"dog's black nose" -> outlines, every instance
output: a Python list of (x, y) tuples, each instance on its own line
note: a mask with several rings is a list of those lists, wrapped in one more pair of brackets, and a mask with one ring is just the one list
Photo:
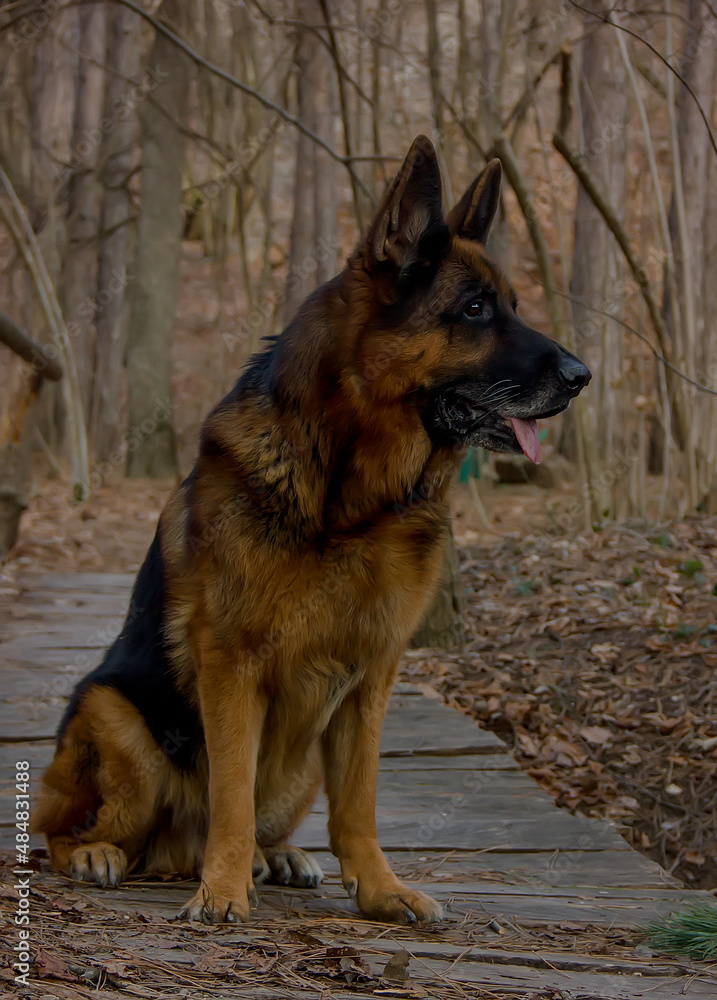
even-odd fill
[(561, 358), (558, 370), (558, 374), (560, 379), (567, 389), (575, 393), (579, 391), (588, 384), (591, 378), (591, 373), (587, 367), (576, 358), (570, 355), (567, 355)]

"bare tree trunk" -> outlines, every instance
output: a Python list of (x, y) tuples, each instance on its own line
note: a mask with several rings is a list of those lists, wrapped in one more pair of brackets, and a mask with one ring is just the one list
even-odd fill
[(440, 64), (440, 40), (437, 21), (437, 5), (436, 0), (426, 0), (427, 38), (427, 52), (433, 116), (440, 145), (444, 144), (445, 136), (443, 107), (441, 93)]
[(21, 516), (28, 505), (32, 443), (32, 430), (36, 413), (34, 403), (42, 382), (41, 376), (34, 374), (28, 378), (26, 372), (19, 372), (7, 412), (0, 423), (0, 559), (10, 550), (17, 540)]
[[(585, 306), (573, 303), (573, 320), (575, 331), (575, 348), (593, 372), (593, 385), (586, 403), (588, 424), (597, 430), (594, 439), (602, 443), (602, 457), (613, 455), (620, 445), (621, 423), (612, 386), (620, 375), (624, 336), (618, 326), (593, 311), (590, 306), (606, 311), (619, 309), (618, 280), (618, 259), (613, 238), (585, 190), (579, 186), (575, 215), (573, 265), (570, 289), (573, 296), (582, 300)], [(588, 30), (582, 43), (582, 66), (579, 115), (581, 151), (587, 160), (591, 173), (600, 181), (619, 217), (624, 215), (627, 101), (628, 90), (624, 63), (607, 27), (595, 28), (595, 19), (586, 13), (584, 22)], [(593, 469), (592, 518), (599, 520), (611, 503), (602, 478)], [(602, 0), (591, 0), (591, 8), (603, 13)]]
[(103, 135), (101, 225), (97, 275), (96, 360), (90, 427), (94, 457), (99, 462), (105, 462), (119, 444), (121, 426), (121, 389), (128, 309), (128, 283), (131, 279), (135, 234), (129, 184), (137, 159), (138, 120), (133, 85), (127, 81), (135, 80), (139, 72), (139, 18), (133, 11), (118, 5), (111, 10), (107, 54), (108, 69), (104, 118), (113, 124)]
[[(372, 59), (371, 76), (372, 151), (375, 157), (379, 157), (382, 152), (381, 130), (383, 113), (383, 106), (382, 83), (381, 79), (383, 59), (383, 46), (381, 36), (375, 25), (382, 25), (386, 18), (388, 0), (378, 0), (371, 38)], [(388, 177), (384, 162), (377, 159), (373, 165), (371, 189), (374, 195), (380, 194), (388, 181)]]
[[(336, 265), (337, 204), (336, 197), (337, 180), (334, 162), (308, 138), (300, 133), (297, 143), (294, 189), (294, 204), (292, 221), (284, 319), (289, 322), (304, 298), (322, 282), (333, 276)], [(329, 53), (313, 31), (304, 30), (301, 35), (296, 56), (299, 117), (306, 126), (328, 141), (332, 141), (335, 106), (334, 72)], [(313, 4), (298, 4), (297, 18), (311, 24)]]
[(32, 148), (28, 209), (49, 275), (56, 288), (61, 269), (61, 262), (66, 243), (66, 231), (61, 189), (67, 167), (71, 161), (71, 142), (76, 90), (78, 29), (77, 10), (64, 3), (62, 10), (49, 22), (37, 44), (35, 52), (31, 105), (31, 126)]
[[(182, 226), (181, 201), (185, 138), (177, 125), (186, 115), (191, 68), (188, 58), (162, 34), (157, 33), (148, 62), (156, 78), (151, 100), (146, 100), (141, 110), (142, 190), (138, 226), (136, 276), (131, 286), (131, 311), (127, 356), (130, 435), (128, 470), (130, 476), (168, 477), (177, 474), (178, 464), (172, 402), (172, 344), (179, 283)], [(160, 11), (165, 19), (180, 30), (185, 8), (184, 0), (165, 0)]]
[(97, 268), (97, 242), (99, 226), (100, 192), (97, 175), (97, 168), (102, 132), (99, 127), (103, 108), (105, 40), (105, 7), (98, 5), (79, 8), (79, 58), (67, 208), (67, 249), (64, 258), (63, 285), (61, 299), (69, 336), (72, 340), (77, 366), (79, 386), (85, 415), (89, 417), (91, 406), (95, 343), (94, 321)]
[[(694, 96), (682, 85), (678, 91), (675, 106), (676, 143), (674, 181), (669, 213), (669, 226), (674, 255), (674, 291), (678, 302), (672, 302), (669, 283), (665, 281), (664, 317), (675, 343), (678, 362), (691, 376), (703, 381), (714, 356), (715, 342), (708, 319), (713, 319), (713, 313), (706, 310), (714, 275), (705, 269), (707, 251), (707, 221), (713, 192), (708, 185), (711, 150), (708, 133), (699, 111), (695, 97), (709, 116), (714, 96), (714, 81), (717, 62), (717, 33), (713, 16), (701, 0), (689, 0), (687, 7), (687, 25), (684, 38), (681, 74)], [(710, 483), (714, 459), (705, 445), (713, 430), (714, 408), (712, 400), (703, 397), (695, 400), (691, 423), (692, 445), (696, 452), (695, 478), (699, 477), (695, 501), (702, 498)], [(688, 452), (687, 462), (693, 461)]]
[[(71, 157), (71, 141), (76, 87), (78, 10), (64, 2), (61, 8), (44, 29), (36, 45), (32, 70), (30, 106), (30, 133), (31, 137), (30, 176), (27, 204), (28, 212), (50, 281), (57, 293), (67, 238), (63, 183)], [(50, 386), (43, 395), (39, 423), (45, 437), (55, 447), (59, 447), (63, 437), (64, 415), (61, 393)], [(25, 298), (28, 305), (22, 319), (27, 329), (38, 330), (46, 329), (45, 315), (29, 282)]]
[[(314, 179), (313, 158), (314, 144), (302, 133), (297, 137), (294, 182), (293, 205), (284, 312), (284, 324), (288, 323), (307, 294), (316, 287), (315, 275), (304, 272), (304, 262), (310, 259), (314, 244), (314, 215), (313, 190)], [(303, 32), (295, 59), (298, 68), (297, 81), (299, 116), (310, 128), (313, 116), (313, 100), (316, 91), (306, 75), (318, 54), (319, 41), (307, 32)]]
[(442, 576), (431, 604), (421, 624), (412, 638), (411, 645), (415, 647), (431, 646), (445, 648), (459, 644), (464, 639), (464, 628), (461, 618), (465, 605), (464, 589), (461, 582), (458, 557), (452, 532), (446, 537), (444, 562)]
[[(10, 550), (17, 540), (21, 516), (28, 504), (31, 467), (32, 431), (36, 414), (35, 400), (41, 388), (44, 375), (55, 381), (62, 379), (62, 368), (55, 359), (46, 358), (41, 375), (38, 370), (30, 374), (18, 367), (13, 372), (16, 391), (10, 390), (11, 400), (5, 411), (0, 414), (0, 559)], [(5, 313), (0, 312), (0, 340), (28, 363), (38, 367), (43, 355), (43, 348)], [(5, 360), (5, 386), (8, 390), (8, 368)]]
[[(717, 282), (714, 277), (717, 273), (717, 200), (712, 196), (707, 199), (704, 221), (704, 260), (702, 300), (705, 318), (717, 316)], [(713, 387), (717, 387), (717, 351), (714, 328), (710, 328), (709, 341), (711, 348), (711, 359), (705, 367), (705, 375), (703, 380)], [(709, 402), (711, 409), (711, 418), (706, 445), (706, 451), (709, 456), (717, 456), (717, 418), (715, 414), (715, 401), (713, 397)], [(711, 474), (711, 481), (705, 505), (707, 513), (717, 514), (717, 470), (713, 468)], [(707, 192), (717, 192), (717, 156), (712, 155), (708, 156), (708, 169)], [(716, 64), (713, 88), (712, 113), (709, 118), (714, 121), (714, 115), (717, 108), (717, 66)]]
[[(696, 344), (701, 344), (705, 318), (700, 307), (701, 293), (704, 270), (704, 227), (705, 206), (708, 201), (706, 187), (710, 146), (708, 134), (694, 99), (685, 86), (680, 86), (676, 102), (677, 132), (683, 191), (686, 233), (686, 247), (678, 224), (677, 201), (678, 192), (673, 190), (669, 214), (670, 233), (675, 251), (675, 278), (683, 315), (687, 313), (687, 298), (691, 299), (694, 315)], [(688, 22), (684, 38), (681, 74), (708, 115), (713, 98), (713, 80), (717, 49), (716, 32), (704, 30), (711, 25), (712, 17), (702, 0), (688, 0)], [(666, 311), (666, 320), (671, 323), (669, 302)]]
[[(482, 0), (479, 33), (479, 55), (480, 73), (478, 81), (479, 102), (478, 113), (478, 135), (483, 150), (490, 150), (502, 130), (503, 86), (507, 40), (507, 20), (512, 4), (503, 0)], [(507, 267), (509, 263), (509, 233), (503, 204), (501, 198), (501, 208), (492, 227), (489, 245), (493, 256), (502, 266)]]

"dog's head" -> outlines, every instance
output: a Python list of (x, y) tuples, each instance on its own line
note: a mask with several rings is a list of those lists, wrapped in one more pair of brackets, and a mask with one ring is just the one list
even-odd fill
[(537, 420), (559, 414), (590, 380), (590, 370), (562, 346), (525, 324), (516, 313), (517, 298), (507, 278), (486, 253), (485, 245), (499, 202), (501, 168), (499, 160), (490, 161), (446, 218), (443, 213), (441, 176), (434, 148), (427, 138), (419, 135), (386, 194), (367, 233), (348, 262), (354, 275), (358, 275), (370, 305), (361, 322), (362, 330), (356, 342), (355, 368), (367, 391), (377, 402), (390, 396), (414, 400), (428, 435), (438, 444), (476, 444), (493, 451), (524, 453), (535, 463), (540, 460)]

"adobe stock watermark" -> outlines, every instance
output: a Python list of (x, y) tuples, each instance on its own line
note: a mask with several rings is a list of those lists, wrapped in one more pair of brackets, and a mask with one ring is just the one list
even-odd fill
[[(36, 39), (40, 32), (47, 27), (57, 14), (68, 7), (65, 0), (46, 0), (46, 2), (36, 6), (19, 20), (13, 30), (8, 31), (5, 37), (10, 47), (14, 53), (18, 53), (26, 44)], [(67, 41), (76, 33), (71, 28), (65, 33), (68, 37), (62, 40)]]
[(26, 760), (19, 760), (14, 763), (15, 799), (15, 851), (16, 867), (12, 870), (16, 880), (13, 887), (18, 896), (13, 921), (16, 932), (16, 942), (12, 945), (14, 978), (17, 983), (28, 987), (30, 967), (30, 882), (33, 871), (28, 868), (29, 844), (30, 795), (30, 762)]
[(356, 49), (362, 49), (380, 40), (396, 16), (400, 13), (403, 0), (389, 0), (384, 5), (379, 7), (376, 11), (368, 11), (364, 24), (360, 28), (356, 43)]

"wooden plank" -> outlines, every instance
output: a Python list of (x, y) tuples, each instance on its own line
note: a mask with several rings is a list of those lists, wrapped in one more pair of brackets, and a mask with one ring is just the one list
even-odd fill
[(4, 662), (11, 662), (35, 675), (39, 674), (46, 675), (51, 668), (66, 667), (73, 667), (78, 670), (78, 678), (101, 661), (104, 655), (104, 649), (94, 649), (79, 645), (62, 649), (49, 648), (39, 651), (37, 647), (23, 639), (22, 648), (16, 648), (13, 652), (13, 657), (8, 657), (5, 653), (5, 643), (0, 649), (0, 656)]
[[(491, 816), (475, 816), (470, 809), (449, 817), (436, 810), (427, 809), (417, 814), (413, 809), (406, 817), (378, 806), (377, 823), (381, 845), (386, 850), (436, 851), (465, 850), (536, 851), (574, 850), (585, 851), (631, 851), (617, 831), (606, 823), (598, 825), (583, 816), (574, 816), (556, 809), (553, 817), (523, 815), (517, 818), (498, 818)], [(294, 838), (296, 845), (308, 849), (325, 851), (328, 847), (325, 813), (317, 809), (309, 814), (299, 828)]]
[(31, 765), (31, 777), (35, 777), (35, 771), (39, 775), (49, 762), (54, 751), (54, 739), (46, 741), (24, 744), (20, 754), (16, 744), (0, 744), (0, 785), (10, 781), (14, 781), (14, 775), (11, 776), (11, 771), (14, 767), (16, 761), (20, 759), (29, 761)]
[[(542, 949), (526, 952), (519, 952), (510, 948), (493, 948), (476, 945), (467, 948), (462, 944), (453, 944), (444, 940), (434, 941), (426, 939), (408, 942), (392, 940), (387, 936), (382, 938), (362, 940), (361, 953), (381, 955), (385, 961), (392, 955), (405, 949), (413, 959), (444, 959), (450, 962), (460, 959), (467, 964), (488, 963), (492, 965), (523, 966), (544, 971), (547, 965), (563, 971), (614, 973), (652, 977), (665, 977), (678, 976), (682, 971), (680, 964), (667, 959), (613, 958)], [(410, 968), (411, 974), (416, 970), (420, 976), (420, 967), (415, 965)], [(222, 944), (229, 943), (223, 939)]]
[[(379, 776), (378, 789), (387, 795), (398, 796), (407, 796), (412, 800), (414, 795), (435, 797), (439, 799), (470, 795), (482, 804), (485, 798), (518, 798), (531, 801), (531, 809), (537, 802), (554, 810), (555, 806), (553, 799), (522, 771), (488, 771), (476, 768), (435, 770), (422, 768), (424, 758), (418, 757), (413, 760), (414, 768), (408, 773), (383, 767)], [(384, 758), (382, 763), (390, 765), (396, 758)], [(475, 760), (480, 761), (482, 755), (476, 755)]]
[[(431, 881), (475, 881), (520, 883), (531, 882), (545, 886), (604, 887), (674, 888), (684, 892), (683, 884), (665, 871), (655, 862), (633, 851), (614, 851), (494, 852), (484, 851), (452, 851), (445, 853), (429, 851), (417, 851), (387, 852), (390, 863), (398, 873), (409, 872), (414, 877), (422, 877)], [(330, 864), (330, 856), (318, 851), (317, 859), (322, 867)]]
[(46, 651), (59, 650), (98, 650), (106, 648), (120, 632), (124, 618), (120, 616), (102, 618), (100, 623), (88, 621), (83, 627), (76, 625), (69, 627), (65, 624), (52, 628), (43, 627), (42, 635), (30, 630), (0, 643), (0, 655), (7, 660), (29, 659), (26, 650), (34, 650), (38, 659), (43, 660)]
[[(594, 903), (600, 906), (610, 905), (618, 909), (629, 910), (635, 906), (640, 907), (652, 903), (659, 904), (666, 903), (673, 907), (686, 899), (695, 900), (707, 900), (711, 898), (707, 892), (693, 890), (666, 888), (652, 888), (612, 886), (608, 887), (587, 887), (579, 888), (571, 885), (551, 887), (550, 898), (556, 901), (562, 899), (579, 900), (583, 903)], [(545, 899), (545, 888), (541, 885), (526, 883), (514, 885), (502, 884), (482, 885), (478, 883), (471, 884), (460, 881), (455, 883), (441, 883), (438, 889), (448, 897), (463, 894), (468, 898), (474, 895), (488, 896), (499, 899), (529, 898), (534, 899)]]
[[(415, 981), (424, 985), (441, 979), (475, 988), (507, 989), (525, 997), (538, 990), (560, 990), (561, 995), (589, 1000), (673, 1000), (685, 991), (689, 997), (715, 999), (715, 981), (690, 977), (626, 976), (574, 971), (568, 972), (546, 968), (542, 970), (528, 968), (524, 965), (514, 966), (463, 962), (456, 964), (422, 958), (416, 965)], [(369, 963), (378, 971), (381, 963), (369, 959)]]
[[(520, 893), (516, 887), (507, 887), (501, 892), (494, 886), (466, 891), (466, 887), (445, 886), (424, 880), (409, 883), (426, 892), (444, 906), (444, 919), (450, 923), (459, 923), (468, 915), (476, 914), (484, 920), (494, 919), (499, 923), (557, 926), (565, 921), (586, 925), (640, 930), (659, 917), (671, 913), (696, 896), (688, 891), (645, 891), (643, 895), (596, 895), (589, 890), (566, 890), (548, 895)], [(101, 905), (128, 913), (151, 912), (170, 920), (198, 887), (196, 881), (137, 886), (130, 884), (119, 889), (102, 889), (93, 885), (74, 885), (72, 891)], [(258, 920), (279, 912), (318, 917), (332, 914), (345, 918), (359, 916), (355, 902), (350, 900), (334, 874), (315, 891), (263, 885), (258, 887), (260, 905), (256, 914)], [(698, 893), (701, 898), (709, 899), (709, 893)]]
[[(506, 967), (530, 969), (549, 977), (546, 985), (550, 984), (552, 974), (556, 972), (587, 974), (633, 976), (644, 977), (659, 989), (666, 980), (676, 984), (685, 979), (680, 967), (667, 961), (611, 959), (545, 950), (530, 953), (477, 947), (466, 948), (462, 945), (421, 940), (413, 942), (393, 941), (388, 937), (379, 939), (364, 939), (357, 943), (361, 958), (368, 961), (376, 975), (380, 975), (388, 959), (399, 951), (407, 950), (411, 959), (409, 970), (413, 982), (427, 980), (425, 960), (449, 963), (449, 977), (454, 978), (453, 969), (459, 969), (467, 981), (474, 981), (470, 974), (472, 969), (486, 975)], [(197, 944), (188, 940), (184, 948), (167, 948), (165, 940), (138, 940), (136, 936), (118, 934), (113, 937), (113, 952), (98, 952), (93, 957), (100, 962), (108, 960), (119, 951), (125, 950), (140, 957), (178, 967), (193, 967), (197, 957)], [(235, 949), (252, 945), (253, 930), (250, 924), (240, 933), (223, 933), (214, 945), (220, 957), (230, 959)]]
[[(28, 761), (30, 765), (30, 795), (31, 803), (36, 801), (38, 785), (44, 770), (51, 759), (54, 751), (54, 741), (30, 744), (19, 743), (11, 744), (0, 744), (0, 848), (8, 849), (14, 846), (15, 829), (14, 824), (15, 800), (15, 766), (18, 761)], [(41, 838), (34, 838), (32, 846), (39, 846), (42, 842)]]
[(396, 694), (391, 700), (384, 724), (381, 745), (382, 751), (417, 751), (428, 752), (432, 749), (459, 749), (465, 747), (481, 746), (493, 748), (502, 748), (506, 745), (493, 733), (479, 728), (475, 722), (440, 703), (423, 698)]
[(510, 771), (523, 773), (515, 760), (506, 753), (486, 753), (478, 746), (473, 753), (466, 752), (459, 754), (429, 755), (418, 754), (403, 756), (398, 756), (393, 753), (382, 753), (380, 761), (380, 772), (409, 773), (413, 774), (416, 768), (437, 772), (454, 771), (465, 771), (469, 772), (482, 771)]
[[(470, 985), (474, 996), (476, 988), (507, 989), (517, 998), (535, 994), (535, 990), (557, 990), (563, 997), (608, 998), (627, 1000), (656, 996), (665, 1000), (686, 993), (697, 998), (714, 995), (706, 991), (714, 988), (715, 978), (708, 973), (691, 975), (672, 963), (634, 960), (611, 960), (546, 950), (530, 953), (455, 945), (425, 941), (393, 941), (383, 938), (355, 942), (359, 954), (377, 977), (381, 975), (388, 959), (399, 950), (406, 949), (410, 956), (409, 971), (411, 982), (429, 987), (437, 982)], [(94, 952), (93, 959), (101, 964), (126, 953), (148, 963), (162, 963), (177, 971), (193, 969), (202, 952), (197, 942), (187, 938), (182, 948), (172, 947), (173, 938), (156, 940), (118, 934), (113, 936), (113, 950)], [(213, 960), (231, 962), (238, 950), (252, 945), (252, 928), (250, 924), (240, 933), (224, 932), (213, 940)], [(265, 932), (260, 931), (256, 939), (258, 944), (265, 940)], [(231, 995), (242, 996), (241, 987), (235, 987)], [(332, 987), (331, 997), (343, 996)], [(304, 993), (292, 991), (298, 998)], [(213, 989), (212, 996), (222, 996)]]
[(536, 924), (558, 925), (565, 921), (608, 927), (621, 927), (633, 929), (644, 928), (659, 917), (668, 915), (684, 905), (688, 898), (685, 893), (675, 892), (667, 899), (618, 900), (608, 899), (599, 900), (575, 895), (562, 897), (544, 896), (529, 897), (516, 895), (512, 896), (480, 892), (472, 893), (461, 893), (460, 897), (445, 892), (440, 888), (433, 888), (429, 894), (445, 905), (448, 913), (457, 918), (476, 912), (489, 915), (499, 921), (506, 920), (529, 926)]
[(0, 654), (3, 658), (13, 661), (24, 658), (24, 649), (29, 648), (37, 651), (37, 655), (41, 658), (46, 650), (97, 650), (106, 648), (120, 632), (123, 618), (119, 616), (111, 619), (102, 619), (100, 624), (88, 621), (85, 628), (74, 626), (43, 627), (43, 633), (39, 636), (31, 630), (0, 643)]
[(51, 604), (43, 603), (24, 610), (22, 616), (14, 620), (8, 616), (0, 632), (0, 638), (11, 638), (15, 635), (27, 633), (27, 625), (52, 625), (65, 623), (81, 629), (85, 623), (95, 628), (106, 620), (125, 620), (127, 607), (126, 602), (115, 600), (94, 601), (86, 604)]
[(100, 626), (104, 620), (125, 620), (127, 607), (126, 602), (115, 599), (111, 601), (104, 599), (83, 604), (73, 603), (43, 603), (36, 605), (17, 607), (10, 606), (0, 628), (0, 640), (12, 639), (17, 636), (29, 634), (40, 625), (45, 629), (63, 625), (82, 628), (85, 623), (94, 627)]
[(91, 594), (98, 591), (105, 593), (112, 590), (116, 590), (129, 593), (135, 579), (135, 574), (127, 573), (108, 573), (74, 572), (70, 574), (52, 574), (44, 575), (37, 580), (37, 586), (32, 587), (32, 591), (79, 591)]
[(33, 699), (19, 699), (11, 703), (0, 699), (0, 742), (17, 743), (42, 741), (54, 737), (65, 703), (52, 704)]
[(42, 681), (29, 670), (22, 666), (18, 666), (16, 662), (8, 663), (4, 661), (1, 665), (3, 684), (3, 693), (2, 700), (10, 703), (24, 700), (37, 695), (43, 683), (47, 686), (47, 681)]
[(51, 615), (64, 608), (70, 612), (84, 608), (90, 611), (95, 607), (102, 609), (109, 605), (118, 606), (127, 606), (130, 598), (130, 591), (111, 590), (106, 591), (101, 588), (91, 591), (81, 589), (59, 591), (40, 588), (23, 590), (13, 599), (13, 603), (8, 603), (8, 620), (21, 620), (37, 614), (44, 609)]

